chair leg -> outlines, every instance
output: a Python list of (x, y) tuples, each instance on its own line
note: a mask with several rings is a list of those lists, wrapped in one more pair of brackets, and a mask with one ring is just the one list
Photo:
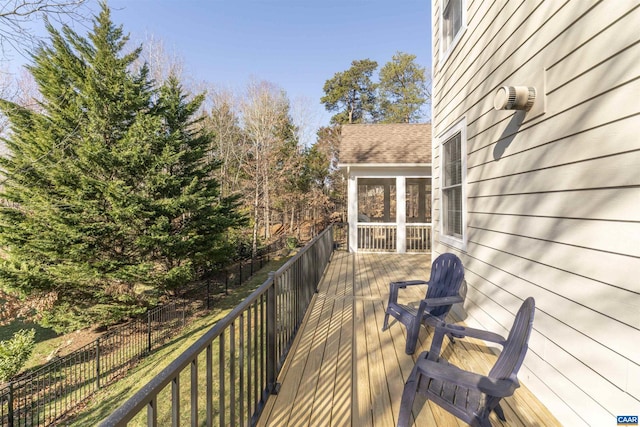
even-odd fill
[(405, 353), (409, 355), (414, 353), (416, 348), (421, 324), (415, 319), (407, 328), (407, 336), (405, 349)]
[(383, 324), (382, 331), (384, 331), (388, 328), (388, 324), (389, 314), (387, 313), (385, 313), (384, 321)]
[(410, 423), (412, 409), (416, 394), (418, 381), (417, 381), (416, 377), (413, 372), (405, 384), (401, 400), (401, 405), (398, 417), (397, 427), (408, 427)]
[(500, 405), (501, 404), (497, 404), (494, 409), (494, 411), (498, 417), (501, 421), (506, 421), (506, 416), (505, 418), (504, 412)]
[(411, 355), (415, 353), (415, 349), (417, 344), (417, 340), (412, 340), (408, 334), (405, 348), (405, 352), (407, 355)]

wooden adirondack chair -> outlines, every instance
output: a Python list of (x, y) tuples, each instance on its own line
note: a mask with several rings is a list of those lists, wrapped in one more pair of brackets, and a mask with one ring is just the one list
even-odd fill
[[(464, 278), (464, 269), (461, 261), (456, 255), (449, 253), (439, 255), (433, 263), (429, 281), (415, 280), (390, 283), (390, 291), (382, 331), (387, 330), (389, 316), (392, 316), (407, 327), (407, 337), (405, 350), (406, 354), (414, 354), (421, 324), (434, 326), (445, 320), (453, 304), (463, 302), (464, 298), (462, 285)], [(407, 287), (428, 284), (426, 296), (420, 303), (418, 308), (398, 303), (398, 291)]]
[[(419, 393), (472, 426), (491, 427), (489, 416), (493, 409), (501, 420), (506, 421), (503, 411), (498, 402), (504, 397), (511, 396), (519, 385), (517, 374), (521, 366), (528, 348), (528, 342), (532, 327), (536, 302), (530, 296), (523, 303), (517, 314), (507, 339), (495, 333), (466, 327), (442, 323), (436, 327), (430, 350), (419, 355), (415, 366), (405, 384), (397, 426), (402, 427), (408, 426), (416, 393)], [(458, 338), (472, 337), (500, 344), (504, 347), (489, 374), (485, 376), (460, 369), (439, 356), (444, 336), (450, 334)]]

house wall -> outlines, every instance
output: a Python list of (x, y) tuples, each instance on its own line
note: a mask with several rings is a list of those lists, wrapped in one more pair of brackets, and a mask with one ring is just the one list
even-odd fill
[[(521, 302), (528, 296), (535, 296), (537, 308), (529, 352), (519, 377), (565, 425), (615, 425), (615, 415), (640, 415), (640, 2), (617, 0), (601, 1), (501, 1), (465, 0), (466, 30), (446, 59), (439, 55), (441, 0), (432, 0), (433, 95), (434, 254), (450, 251), (458, 254), (465, 264), (468, 295), (461, 313), (468, 324), (506, 333)], [(441, 141), (438, 136), (466, 117), (466, 248), (459, 250), (440, 242)], [(494, 94), (501, 85), (535, 86), (539, 94), (531, 112), (497, 111), (493, 108)]]
[(349, 252), (358, 252), (357, 244), (358, 200), (357, 178), (397, 178), (396, 202), (397, 210), (395, 223), (398, 227), (398, 233), (397, 237), (398, 245), (398, 252), (402, 253), (406, 252), (405, 239), (405, 229), (404, 229), (406, 213), (405, 208), (405, 178), (431, 178), (431, 166), (424, 166), (410, 167), (406, 166), (396, 167), (374, 167), (360, 166), (356, 167), (350, 166), (347, 171), (348, 178), (347, 195), (348, 201), (347, 214), (349, 226)]

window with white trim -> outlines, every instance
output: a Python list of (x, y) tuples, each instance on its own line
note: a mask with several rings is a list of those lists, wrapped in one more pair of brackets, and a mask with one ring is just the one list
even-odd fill
[(441, 33), (441, 55), (446, 56), (458, 39), (458, 35), (461, 34), (465, 24), (464, 21), (464, 0), (442, 0)]
[(441, 229), (440, 240), (445, 243), (461, 249), (465, 249), (466, 243), (465, 237), (466, 201), (465, 189), (466, 173), (466, 120), (463, 119), (441, 137), (441, 183)]

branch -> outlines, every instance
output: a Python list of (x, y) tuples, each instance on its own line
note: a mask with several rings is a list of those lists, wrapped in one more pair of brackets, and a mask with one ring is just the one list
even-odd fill
[(67, 18), (74, 21), (84, 21), (86, 17), (81, 10), (82, 6), (88, 3), (88, 0), (11, 0), (0, 3), (0, 48), (2, 59), (6, 59), (7, 51), (12, 49), (19, 53), (26, 49), (31, 49), (37, 40), (29, 24), (38, 20), (49, 19), (61, 23)]

